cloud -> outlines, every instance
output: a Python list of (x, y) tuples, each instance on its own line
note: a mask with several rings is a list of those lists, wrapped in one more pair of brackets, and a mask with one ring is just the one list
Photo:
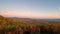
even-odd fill
[(60, 11), (60, 7), (59, 6), (58, 11)]

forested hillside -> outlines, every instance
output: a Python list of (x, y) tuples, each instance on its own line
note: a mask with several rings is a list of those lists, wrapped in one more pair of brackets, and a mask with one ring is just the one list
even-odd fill
[[(53, 24), (46, 23), (46, 21), (43, 20), (41, 22), (44, 22), (44, 23), (39, 23), (37, 24), (38, 21), (41, 21), (39, 20), (34, 22), (34, 20), (31, 20), (31, 21), (21, 21), (21, 20), (16, 20), (11, 18), (7, 18), (0, 15), (0, 34), (60, 34), (60, 23), (57, 22)], [(30, 23), (30, 22), (34, 22), (34, 23)], [(35, 22), (36, 22), (36, 23)], [(53, 23), (53, 22), (52, 23)], [(35, 24), (34, 24), (35, 23)]]

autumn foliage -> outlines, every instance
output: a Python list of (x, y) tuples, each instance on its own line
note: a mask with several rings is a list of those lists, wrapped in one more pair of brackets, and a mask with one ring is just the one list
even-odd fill
[[(7, 18), (0, 15), (0, 34), (60, 34), (60, 23), (50, 24), (34, 24), (22, 21), (18, 21), (11, 18)], [(44, 20), (44, 22), (45, 22), (45, 21)]]

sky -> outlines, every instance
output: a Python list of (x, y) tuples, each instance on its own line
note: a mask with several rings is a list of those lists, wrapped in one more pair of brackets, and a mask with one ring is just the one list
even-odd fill
[(28, 18), (60, 18), (60, 0), (0, 0), (0, 15), (8, 17), (15, 17)]

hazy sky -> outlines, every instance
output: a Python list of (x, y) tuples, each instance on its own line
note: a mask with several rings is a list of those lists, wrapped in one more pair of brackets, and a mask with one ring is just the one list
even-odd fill
[(11, 17), (9, 16), (15, 17), (19, 17), (28, 18), (26, 17), (31, 18), (60, 18), (60, 0), (0, 0), (0, 15), (7, 16)]

